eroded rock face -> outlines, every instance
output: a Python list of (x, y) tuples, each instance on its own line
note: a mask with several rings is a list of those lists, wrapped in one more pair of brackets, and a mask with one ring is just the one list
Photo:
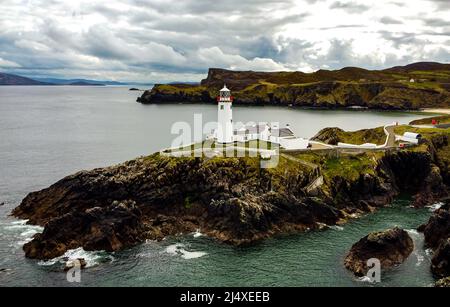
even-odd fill
[(432, 260), (431, 270), (436, 276), (440, 278), (450, 276), (450, 237), (449, 237), (441, 242), (438, 247), (435, 251)]
[(425, 245), (433, 250), (431, 269), (434, 275), (439, 278), (450, 276), (450, 204), (448, 199), (446, 203), (439, 209), (434, 212), (427, 223), (419, 227), (418, 231), (423, 231), (425, 238)]
[[(45, 226), (44, 232), (35, 236), (24, 248), (27, 256), (31, 258), (47, 259), (62, 255), (69, 249), (81, 247), (87, 250), (100, 250), (115, 251), (135, 245), (147, 239), (159, 240), (169, 235), (192, 232), (199, 229), (204, 233), (221, 241), (236, 245), (247, 244), (281, 233), (288, 233), (320, 228), (324, 224), (333, 225), (344, 222), (352, 216), (389, 204), (396, 195), (411, 184), (415, 188), (421, 188), (421, 184), (429, 184), (425, 179), (429, 174), (431, 159), (424, 157), (422, 153), (394, 153), (375, 162), (373, 171), (369, 174), (363, 173), (350, 177), (339, 175), (326, 179), (314, 198), (307, 193), (307, 188), (319, 175), (318, 170), (281, 158), (278, 167), (271, 169), (261, 169), (258, 158), (216, 158), (212, 159), (190, 158), (169, 158), (158, 154), (130, 161), (116, 166), (79, 172), (63, 179), (46, 189), (29, 194), (13, 212), (16, 217), (28, 219), (29, 223)], [(402, 176), (413, 177), (404, 183)], [(401, 170), (409, 170), (404, 175)], [(407, 167), (408, 163), (415, 167)]]
[(127, 201), (119, 202), (115, 201), (111, 205), (104, 207), (95, 207), (80, 211), (74, 210), (71, 212), (50, 220), (46, 225), (42, 234), (37, 234), (32, 241), (24, 245), (24, 249), (26, 256), (30, 258), (47, 259), (51, 259), (61, 255), (66, 251), (81, 246), (86, 250), (96, 250), (115, 251), (141, 242), (146, 239), (144, 235), (145, 229), (145, 225), (142, 221), (142, 213), (133, 201)]
[(344, 264), (347, 269), (351, 271), (357, 276), (365, 276), (368, 270), (367, 263), (369, 259), (375, 258), (380, 261), (382, 269), (387, 269), (404, 262), (412, 252), (414, 248), (414, 244), (412, 239), (405, 230), (398, 228), (394, 228), (386, 231), (371, 233), (352, 246), (351, 250), (345, 259)]
[(323, 200), (306, 196), (302, 189), (309, 183), (309, 174), (298, 168), (270, 170), (258, 169), (258, 159), (224, 159), (208, 160), (192, 158), (180, 159), (155, 156), (142, 158), (112, 167), (81, 172), (65, 178), (48, 188), (38, 192), (30, 193), (12, 214), (27, 219), (32, 223), (45, 226), (44, 231), (24, 246), (27, 258), (50, 259), (64, 254), (67, 250), (82, 247), (86, 250), (98, 250), (115, 251), (135, 245), (147, 239), (158, 240), (170, 235), (192, 232), (200, 228), (204, 233), (225, 242), (238, 245), (250, 243), (270, 236), (277, 232), (291, 232), (317, 228), (323, 223), (333, 225), (343, 218), (342, 212)]
[(450, 237), (450, 203), (446, 203), (433, 213), (428, 222), (420, 227), (418, 229), (424, 233), (426, 246), (429, 248), (436, 249), (441, 243), (443, 241)]

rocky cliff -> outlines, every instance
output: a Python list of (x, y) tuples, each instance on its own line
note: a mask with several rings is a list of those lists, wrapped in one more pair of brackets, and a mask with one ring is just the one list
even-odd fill
[[(67, 250), (82, 247), (88, 250), (115, 251), (135, 245), (148, 239), (158, 240), (170, 235), (192, 232), (198, 229), (209, 236), (230, 244), (248, 244), (277, 234), (303, 231), (343, 223), (350, 218), (390, 203), (398, 193), (407, 192), (415, 195), (415, 205), (426, 205), (447, 194), (447, 186), (443, 178), (448, 178), (447, 162), (442, 160), (448, 149), (449, 133), (437, 131), (427, 135), (425, 145), (411, 150), (367, 153), (361, 154), (341, 154), (337, 157), (331, 152), (316, 152), (288, 153), (281, 155), (277, 167), (267, 169), (261, 168), (259, 158), (176, 158), (162, 156), (158, 154), (134, 160), (115, 166), (76, 173), (41, 191), (30, 193), (14, 211), (13, 215), (45, 227), (42, 234), (37, 234), (32, 241), (24, 246), (26, 257), (48, 259), (61, 255)], [(323, 184), (311, 191), (310, 186), (319, 177), (323, 178)], [(440, 139), (433, 144), (432, 139)]]
[(435, 211), (427, 223), (419, 227), (419, 231), (423, 231), (425, 238), (425, 243), (427, 247), (433, 250), (433, 255), (431, 263), (431, 270), (436, 277), (443, 279), (437, 283), (437, 286), (443, 286), (450, 287), (448, 280), (450, 277), (450, 199), (447, 199), (445, 204), (440, 208)]
[[(274, 105), (325, 108), (364, 107), (374, 109), (414, 109), (430, 107), (450, 107), (450, 95), (449, 91), (450, 77), (450, 64), (433, 63), (437, 65), (418, 65), (379, 71), (371, 71), (358, 68), (350, 67), (335, 71), (320, 70), (314, 73), (290, 72), (274, 72), (230, 71), (222, 69), (210, 69), (207, 78), (202, 81), (200, 85), (177, 84), (167, 85), (157, 85), (151, 90), (145, 92), (137, 100), (142, 103), (164, 103), (177, 102), (200, 103), (214, 103), (219, 89), (226, 83), (233, 92), (236, 104), (251, 105)], [(416, 82), (409, 82), (412, 78)]]

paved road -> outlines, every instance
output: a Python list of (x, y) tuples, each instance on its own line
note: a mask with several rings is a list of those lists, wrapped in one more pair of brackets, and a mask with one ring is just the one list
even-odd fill
[(292, 156), (288, 154), (282, 153), (280, 153), (281, 156), (285, 158), (294, 162), (296, 162), (310, 168), (314, 169), (319, 168), (319, 166), (313, 163), (302, 160)]
[(387, 125), (386, 130), (388, 133), (386, 145), (386, 147), (394, 147), (395, 145), (395, 131), (394, 133), (395, 126), (388, 126)]

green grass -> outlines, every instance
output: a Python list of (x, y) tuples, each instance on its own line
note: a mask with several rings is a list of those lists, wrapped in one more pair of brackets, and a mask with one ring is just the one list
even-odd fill
[(407, 125), (402, 125), (394, 128), (394, 132), (398, 135), (402, 135), (406, 132), (412, 132), (421, 134), (423, 138), (429, 139), (433, 136), (441, 134), (446, 134), (450, 136), (450, 128), (445, 129), (435, 128), (417, 128)]
[(439, 124), (449, 124), (450, 122), (450, 115), (441, 115), (443, 116), (438, 116), (421, 119), (415, 120), (411, 122), (410, 121), (410, 125), (429, 125), (433, 122), (431, 121), (434, 120), (438, 121)]
[(419, 89), (426, 89), (433, 90), (441, 92), (445, 90), (439, 85), (441, 84), (434, 82), (409, 82), (405, 84), (407, 84), (408, 88)]
[(323, 167), (323, 173), (325, 177), (330, 179), (338, 176), (346, 178), (352, 180), (356, 180), (363, 174), (375, 174), (375, 168), (377, 163), (375, 158), (376, 157), (368, 153), (364, 153), (359, 155), (342, 155), (338, 157), (327, 159)]

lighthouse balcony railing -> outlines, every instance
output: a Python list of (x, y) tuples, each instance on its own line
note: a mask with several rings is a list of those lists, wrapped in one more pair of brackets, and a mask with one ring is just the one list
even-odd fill
[(232, 102), (234, 101), (234, 97), (230, 96), (231, 97), (224, 97), (218, 96), (217, 98), (217, 102)]

